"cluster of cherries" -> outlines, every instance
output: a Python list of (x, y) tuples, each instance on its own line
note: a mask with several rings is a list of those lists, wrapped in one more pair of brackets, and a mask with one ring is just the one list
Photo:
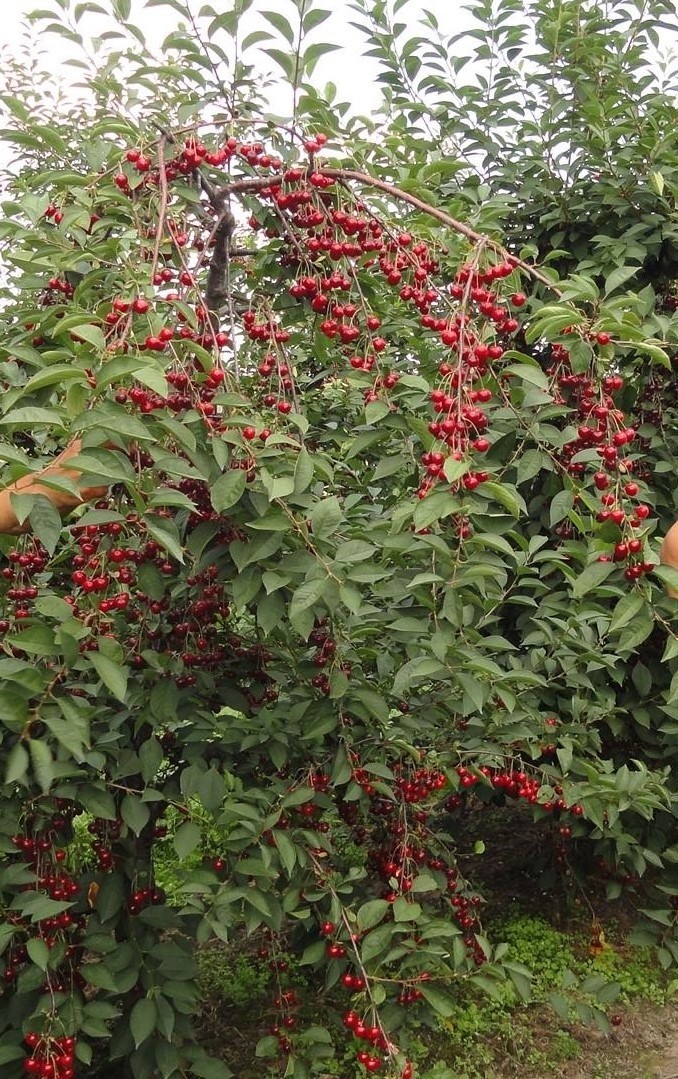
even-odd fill
[(39, 1079), (76, 1079), (76, 1039), (71, 1036), (53, 1036), (30, 1030), (23, 1038), (30, 1055), (24, 1060), (23, 1067), (25, 1075)]
[[(230, 608), (217, 566), (213, 564), (186, 578), (183, 592), (154, 598), (136, 586), (140, 569), (151, 564), (169, 584), (176, 567), (159, 544), (147, 534), (143, 520), (132, 511), (119, 521), (73, 527), (72, 533), (77, 548), (68, 570), (59, 568), (66, 602), (71, 606), (72, 614), (100, 634), (124, 633), (130, 663), (137, 668), (148, 668), (144, 650), (159, 651), (178, 662), (175, 680), (180, 689), (196, 684), (198, 670), (209, 671), (212, 677), (237, 678), (252, 708), (276, 699), (277, 692), (265, 669), (270, 656), (259, 643), (249, 644), (241, 638), (227, 633)], [(0, 620), (0, 634), (10, 633), (18, 622), (30, 618), (50, 557), (36, 538), (27, 535), (8, 553), (8, 564), (0, 572), (9, 585), (7, 596), (15, 604), (9, 616)], [(215, 521), (220, 539), (227, 544), (239, 535), (229, 522), (212, 509), (207, 483), (186, 478), (175, 483), (178, 490), (192, 498), (195, 506), (189, 522), (193, 527), (205, 521)], [(97, 647), (95, 635), (80, 642), (83, 652)], [(96, 504), (96, 508), (109, 508), (108, 501)], [(100, 852), (105, 862), (109, 856), (105, 849)]]
[(150, 906), (164, 905), (166, 901), (166, 895), (163, 889), (155, 887), (148, 887), (139, 889), (132, 893), (127, 903), (127, 909), (130, 914), (135, 916), (140, 914), (144, 910)]
[(375, 1050), (387, 1051), (389, 1043), (380, 1025), (376, 1024), (366, 1024), (357, 1012), (350, 1010), (344, 1014), (342, 1021), (345, 1027), (358, 1040), (366, 1042), (373, 1047), (372, 1050), (364, 1049), (358, 1051), (356, 1055), (357, 1062), (362, 1064), (368, 1074), (375, 1074), (382, 1069), (384, 1062), (384, 1057), (376, 1054)]
[(12, 626), (12, 621), (21, 621), (31, 617), (33, 602), (39, 597), (39, 586), (35, 579), (46, 569), (49, 558), (47, 551), (37, 539), (32, 537), (20, 546), (10, 549), (7, 554), (9, 564), (0, 570), (0, 576), (9, 585), (4, 595), (13, 605), (11, 612), (6, 610), (6, 614), (11, 614), (11, 618), (7, 617), (0, 618), (0, 635), (8, 632)]
[[(500, 358), (504, 350), (493, 339), (488, 343), (473, 334), (468, 316), (455, 305), (459, 297), (478, 303), (480, 314), (494, 324), (493, 334), (509, 335), (518, 328), (518, 322), (490, 288), (492, 282), (515, 271), (515, 262), (500, 263), (479, 272), (461, 269), (445, 298), (433, 278), (440, 268), (437, 256), (424, 241), (417, 241), (406, 231), (395, 233), (376, 219), (360, 201), (337, 206), (337, 196), (326, 192), (337, 181), (331, 176), (293, 166), (258, 191), (261, 198), (270, 201), (276, 209), (275, 221), (268, 227), (255, 217), (250, 220), (251, 227), (265, 230), (268, 236), (282, 235), (287, 245), (282, 261), (299, 271), (289, 288), (290, 294), (323, 318), (318, 325), (319, 332), (342, 348), (346, 360), (354, 370), (369, 373), (378, 368), (371, 386), (363, 392), (368, 402), (398, 384), (399, 372), (380, 368), (380, 357), (390, 344), (381, 331), (381, 319), (369, 310), (356, 280), (355, 267), (358, 259), (363, 267), (376, 266), (388, 284), (398, 289), (399, 299), (416, 307), (422, 326), (437, 332), (445, 349), (455, 351), (451, 364), (446, 357), (440, 368), (446, 384), (436, 406), (448, 425), (443, 434), (443, 442), (467, 445), (462, 425), (454, 439), (450, 420), (456, 419), (470, 369), (475, 382), (491, 360)], [(258, 366), (259, 375), (270, 378), (281, 366), (290, 369), (279, 348)], [(474, 422), (486, 426), (473, 396), (462, 402), (469, 411), (462, 418), (472, 432)], [(524, 294), (515, 293), (515, 307), (525, 303)], [(445, 309), (444, 315), (430, 314), (433, 304)], [(476, 452), (485, 452), (490, 442), (481, 440)], [(271, 339), (264, 320), (262, 338)], [(277, 225), (282, 216), (285, 230)], [(429, 473), (427, 491), (433, 483)], [(345, 294), (333, 299), (335, 292)]]
[[(63, 867), (67, 857), (65, 846), (76, 809), (74, 804), (63, 799), (55, 799), (52, 813), (39, 819), (34, 815), (29, 815), (24, 822), (25, 832), (12, 835), (12, 844), (30, 872), (31, 881), (20, 886), (21, 890), (37, 892), (62, 905), (63, 909), (47, 917), (32, 922), (28, 916), (11, 915), (8, 920), (25, 939), (40, 939), (50, 951), (61, 944), (64, 948), (63, 961), (57, 970), (50, 970), (43, 987), (44, 991), (58, 992), (67, 990), (72, 984), (82, 988), (84, 980), (78, 969), (82, 956), (82, 949), (76, 939), (83, 926), (83, 916), (70, 913), (68, 907), (75, 902), (80, 892), (80, 883)], [(5, 955), (4, 984), (12, 986), (28, 960), (28, 944), (13, 940)]]
[(272, 1007), (280, 1014), (280, 1019), (270, 1027), (270, 1033), (278, 1039), (280, 1052), (287, 1055), (293, 1047), (288, 1034), (297, 1027), (297, 1018), (294, 1013), (301, 1003), (295, 989), (285, 989), (272, 999)]
[[(458, 766), (456, 770), (462, 790), (467, 791), (478, 785), (489, 782), (493, 788), (512, 798), (526, 801), (528, 805), (538, 806), (545, 811), (567, 812), (574, 817), (582, 817), (583, 807), (577, 803), (568, 805), (562, 797), (562, 787), (554, 786), (555, 797), (539, 802), (539, 793), (542, 783), (538, 778), (529, 776), (525, 771), (517, 771), (512, 768), (505, 770), (482, 766), (477, 771)], [(459, 795), (452, 795), (447, 808), (456, 809), (460, 804)], [(555, 747), (546, 746), (547, 750)]]
[[(417, 494), (422, 499), (440, 482), (446, 482), (445, 466), (448, 459), (467, 464), (466, 470), (449, 484), (452, 491), (472, 491), (490, 478), (490, 473), (475, 466), (476, 459), (491, 450), (491, 441), (486, 435), (490, 420), (485, 408), (492, 400), (493, 393), (489, 386), (481, 384), (492, 372), (492, 367), (503, 357), (505, 340), (519, 329), (519, 322), (511, 313), (510, 307), (521, 308), (527, 300), (523, 292), (513, 292), (508, 300), (501, 295), (498, 283), (514, 274), (517, 265), (511, 258), (483, 267), (472, 265), (461, 267), (448, 291), (455, 307), (441, 316), (425, 312), (421, 317), (421, 327), (435, 331), (446, 353), (438, 366), (440, 384), (430, 392), (431, 405), (436, 417), (429, 423), (428, 430), (438, 441), (438, 447), (425, 452), (421, 458), (425, 473)], [(470, 527), (462, 522), (459, 535), (465, 539), (470, 533)]]
[[(250, 166), (262, 170), (279, 171), (282, 167), (282, 159), (268, 153), (261, 142), (242, 142), (231, 136), (217, 150), (210, 150), (196, 138), (190, 137), (185, 142), (180, 152), (166, 162), (164, 175), (167, 183), (192, 174), (203, 165), (219, 168), (235, 158), (239, 158)], [(151, 187), (157, 187), (161, 180), (159, 167), (153, 165), (153, 160), (138, 147), (131, 147), (124, 154), (124, 162), (130, 166), (129, 174), (121, 169), (112, 180), (120, 190), (129, 194), (142, 182)]]
[[(336, 662), (337, 645), (329, 627), (327, 618), (315, 619), (314, 627), (308, 639), (308, 643), (314, 646), (315, 650), (311, 658), (312, 665), (317, 668), (326, 668)], [(327, 673), (323, 671), (311, 677), (311, 684), (325, 696), (329, 695), (331, 688), (330, 679)], [(341, 671), (347, 675), (351, 673), (350, 663), (342, 662), (338, 666)]]
[[(449, 783), (445, 774), (436, 769), (420, 768), (407, 772), (398, 764), (390, 798), (376, 790), (371, 774), (366, 768), (354, 767), (352, 778), (370, 799), (369, 816), (374, 823), (368, 828), (361, 824), (356, 803), (339, 802), (339, 812), (351, 829), (357, 842), (365, 842), (369, 834), (375, 843), (368, 850), (368, 862), (383, 883), (382, 897), (390, 903), (411, 892), (420, 869), (424, 866), (445, 876), (444, 897), (455, 920), (464, 933), (464, 942), (474, 963), (479, 966), (486, 962), (486, 957), (475, 935), (478, 925), (477, 911), (481, 901), (477, 895), (457, 894), (461, 883), (458, 870), (445, 853), (431, 847), (431, 836), (427, 826), (430, 817), (440, 806), (440, 796)], [(403, 989), (401, 1003), (410, 1004), (421, 998), (420, 992), (416, 989)], [(450, 809), (450, 798), (459, 798), (452, 794), (443, 803)]]
[[(614, 544), (612, 553), (599, 555), (599, 561), (625, 563), (624, 575), (628, 581), (635, 581), (655, 567), (643, 559), (644, 540), (640, 532), (651, 513), (650, 507), (639, 499), (642, 489), (634, 477), (638, 464), (629, 454), (638, 439), (637, 431), (628, 425), (624, 412), (616, 406), (613, 395), (624, 388), (624, 378), (618, 374), (607, 374), (599, 382), (593, 369), (578, 374), (572, 371), (569, 351), (562, 345), (553, 345), (551, 352), (551, 364), (546, 370), (557, 386), (556, 400), (574, 407), (578, 420), (577, 435), (560, 450), (560, 458), (570, 474), (582, 479), (591, 466), (589, 462), (577, 459), (585, 451), (594, 450), (599, 461), (592, 478), (595, 490), (599, 495), (601, 506), (596, 515), (598, 523), (610, 522), (620, 529), (620, 537)], [(602, 348), (610, 344), (610, 335), (601, 331), (595, 337), (596, 344)], [(555, 529), (562, 538), (571, 536), (572, 526), (567, 522)]]
[(122, 823), (118, 820), (111, 820), (103, 818), (94, 818), (88, 825), (88, 831), (92, 838), (92, 848), (97, 860), (97, 867), (101, 872), (106, 872), (112, 869), (115, 863), (113, 851), (114, 845), (120, 835)]

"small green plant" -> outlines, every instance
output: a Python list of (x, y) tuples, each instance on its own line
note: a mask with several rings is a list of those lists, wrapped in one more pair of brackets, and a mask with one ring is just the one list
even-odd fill
[(218, 996), (224, 1005), (252, 1009), (260, 1005), (264, 1006), (269, 996), (271, 975), (264, 964), (251, 957), (241, 954), (234, 954), (234, 949), (226, 945), (216, 943), (201, 950), (199, 954), (199, 983), (204, 996), (213, 999)]

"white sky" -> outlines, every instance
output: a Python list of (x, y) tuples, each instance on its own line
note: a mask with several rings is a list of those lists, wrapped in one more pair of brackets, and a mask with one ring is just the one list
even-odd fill
[[(357, 112), (367, 115), (379, 96), (374, 83), (375, 61), (360, 54), (362, 41), (358, 32), (349, 25), (350, 21), (360, 21), (359, 15), (351, 9), (349, 0), (319, 0), (318, 7), (332, 10), (332, 15), (313, 35), (311, 40), (333, 41), (343, 47), (320, 59), (312, 79), (314, 85), (321, 87), (330, 80), (338, 86), (338, 100), (353, 102)], [(401, 22), (407, 20), (412, 33), (418, 32), (410, 20), (424, 8), (433, 13), (438, 20), (443, 33), (456, 33), (472, 22), (462, 6), (465, 0), (409, 0), (407, 7), (395, 19)], [(0, 0), (0, 53), (19, 44), (22, 36), (22, 20), (27, 13), (36, 10), (58, 10), (58, 6), (50, 0)], [(149, 35), (149, 44), (159, 41), (176, 26), (180, 16), (169, 8), (144, 9), (144, 0), (132, 0), (131, 21)], [(256, 15), (256, 11), (269, 10), (288, 13), (286, 0), (256, 0), (247, 16), (247, 31), (259, 28), (271, 30), (270, 25)], [(51, 35), (46, 41), (57, 65), (60, 57), (76, 55), (76, 46)], [(229, 0), (208, 0), (217, 12), (229, 10), (232, 6)], [(82, 21), (81, 28), (102, 29), (105, 22), (111, 24), (111, 20)], [(76, 77), (68, 67), (62, 67), (63, 80)], [(195, 14), (200, 10), (203, 0), (192, 0), (191, 7)], [(110, 8), (111, 0), (97, 0), (103, 7)]]

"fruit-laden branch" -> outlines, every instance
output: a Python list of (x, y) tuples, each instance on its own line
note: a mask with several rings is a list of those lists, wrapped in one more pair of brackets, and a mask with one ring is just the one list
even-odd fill
[[(357, 170), (341, 168), (321, 167), (312, 170), (320, 175), (343, 182), (352, 181), (381, 191), (398, 201), (405, 202), (426, 214), (437, 219), (453, 231), (464, 236), (473, 244), (482, 243), (504, 257), (512, 261), (515, 266), (520, 268), (536, 280), (540, 281), (559, 297), (563, 294), (551, 280), (534, 266), (509, 252), (502, 245), (453, 217), (444, 211), (392, 184)], [(219, 189), (224, 195), (257, 191), (270, 186), (275, 182), (271, 178), (253, 177), (234, 181)]]

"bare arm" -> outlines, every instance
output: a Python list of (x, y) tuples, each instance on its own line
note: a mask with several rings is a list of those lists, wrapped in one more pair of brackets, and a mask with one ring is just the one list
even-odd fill
[[(660, 552), (660, 560), (664, 564), (672, 567), (678, 569), (678, 521), (669, 530), (662, 544)], [(667, 588), (669, 595), (673, 598), (678, 598), (678, 593), (675, 589)]]
[(82, 502), (103, 497), (107, 491), (107, 486), (87, 487), (79, 487), (80, 497), (51, 488), (40, 482), (40, 478), (66, 478), (78, 484), (82, 474), (75, 469), (67, 467), (66, 462), (81, 452), (81, 441), (77, 438), (48, 466), (36, 474), (23, 477), (0, 492), (0, 534), (20, 535), (31, 530), (28, 520), (20, 524), (11, 506), (11, 494), (44, 495), (64, 515)]

